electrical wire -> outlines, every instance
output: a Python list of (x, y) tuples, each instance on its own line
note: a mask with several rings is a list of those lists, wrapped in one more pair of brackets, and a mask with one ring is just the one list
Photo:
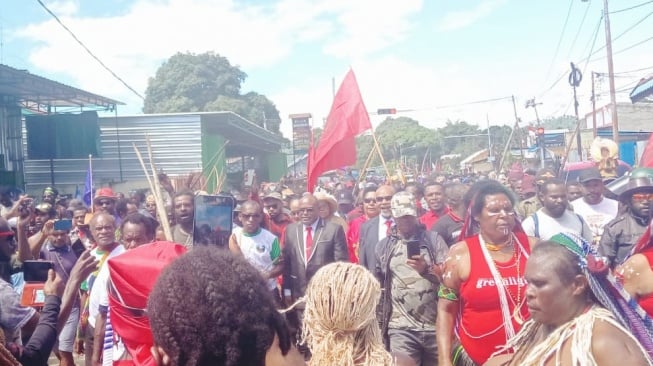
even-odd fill
[(549, 78), (549, 77), (554, 65), (559, 52), (560, 47), (565, 33), (573, 6), (574, 0), (570, 0), (570, 1), (566, 17), (556, 47), (555, 51), (547, 71), (545, 79), (545, 83)]
[(622, 49), (613, 53), (613, 55), (616, 55), (624, 52), (636, 47), (649, 41), (653, 40), (653, 36), (636, 43), (632, 45)]
[(116, 79), (121, 82), (124, 86), (136, 95), (142, 99), (145, 98), (133, 88), (129, 85), (103, 62), (72, 32), (44, 3), (40, 0), (36, 0), (43, 8), (49, 14), (67, 31), (80, 46), (93, 58), (107, 71)]
[[(505, 96), (507, 97), (502, 97), (473, 101), (456, 104), (452, 104), (432, 107), (431, 108), (401, 109), (396, 109), (396, 113), (420, 112), (437, 110), (453, 108), (471, 105), (478, 104), (490, 103), (500, 101), (512, 99), (512, 96)], [(370, 115), (380, 115), (376, 112), (369, 112)]]
[(653, 1), (648, 1), (626, 8), (613, 11), (610, 12), (610, 14), (615, 14), (631, 10), (635, 9), (639, 7), (647, 5), (653, 3)]
[(567, 57), (569, 59), (582, 29), (588, 13), (590, 6), (589, 1), (585, 9), (582, 19), (575, 36), (571, 45), (568, 52)]
[[(538, 99), (540, 99), (546, 94), (550, 91), (562, 80), (568, 75), (568, 69), (564, 70), (559, 76), (549, 87), (539, 94)], [(603, 19), (603, 15), (601, 15), (595, 29), (594, 34), (591, 39), (591, 48), (593, 48), (597, 38)], [(590, 56), (583, 60), (577, 63), (579, 64), (587, 60)], [(587, 46), (590, 46), (589, 41)], [(585, 73), (585, 68), (582, 72)]]
[[(625, 30), (615, 37), (612, 38), (612, 42), (614, 42), (621, 38), (621, 37), (640, 24), (652, 15), (653, 15), (653, 11), (652, 11), (636, 22)], [(599, 48), (589, 56), (589, 57), (593, 56), (606, 48), (606, 45), (603, 45), (603, 46)], [(605, 55), (600, 57), (592, 59), (590, 60), (592, 61), (597, 61), (608, 57)]]

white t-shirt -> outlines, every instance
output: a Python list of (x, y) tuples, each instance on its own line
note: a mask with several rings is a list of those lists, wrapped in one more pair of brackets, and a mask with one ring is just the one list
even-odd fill
[(598, 245), (605, 225), (617, 216), (618, 212), (618, 201), (613, 200), (605, 197), (596, 205), (590, 205), (581, 197), (571, 202), (575, 213), (581, 215), (591, 230), (593, 235), (593, 241), (594, 245)]
[[(108, 289), (109, 269), (107, 263), (108, 260), (126, 251), (123, 245), (118, 245), (111, 251), (102, 265), (93, 283), (89, 298), (89, 314), (88, 321), (91, 326), (95, 328), (95, 322), (98, 315), (100, 306), (108, 306)], [(95, 248), (91, 253), (95, 252), (99, 248)]]
[(535, 230), (535, 219), (531, 216), (527, 217), (522, 223), (522, 227), (527, 235), (539, 238), (543, 240), (547, 240), (558, 233), (567, 232), (574, 233), (580, 235), (590, 242), (593, 240), (593, 233), (585, 221), (576, 214), (566, 209), (562, 216), (558, 218), (554, 218), (543, 212), (541, 207), (536, 213), (538, 221), (537, 230)]
[[(236, 241), (239, 246), (242, 253), (246, 260), (256, 268), (262, 272), (266, 272), (272, 269), (277, 262), (281, 251), (277, 236), (266, 230), (261, 228), (256, 234), (248, 234), (241, 228), (236, 228), (233, 232)], [(277, 285), (276, 278), (267, 279), (268, 288), (273, 291)]]

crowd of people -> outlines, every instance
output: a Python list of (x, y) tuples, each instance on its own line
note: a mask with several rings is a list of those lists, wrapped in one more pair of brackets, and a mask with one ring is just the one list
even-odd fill
[[(416, 181), (343, 181), (320, 185), (313, 194), (280, 182), (251, 187), (246, 193), (230, 192), (234, 201), (231, 234), (225, 245), (203, 245), (195, 239), (195, 201), (203, 193), (165, 187), (170, 200), (162, 202), (139, 190), (127, 197), (105, 186), (96, 190), (89, 208), (82, 200), (65, 198), (53, 186), (45, 189), (40, 198), (2, 194), (0, 226), (0, 365), (46, 365), (51, 354), (55, 354), (61, 365), (75, 365), (74, 354), (83, 354), (87, 365), (575, 365), (653, 365), (653, 239), (651, 232), (653, 196), (653, 169), (637, 168), (630, 173), (626, 187), (615, 193), (607, 189), (601, 172), (593, 167), (581, 172), (578, 181), (562, 182), (553, 170), (545, 168), (533, 172), (512, 171), (467, 179), (449, 176), (423, 177)], [(39, 302), (26, 303), (25, 294), (33, 283), (26, 279), (26, 263), (35, 261), (52, 263)], [(167, 235), (161, 223), (171, 225)], [(167, 207), (157, 211), (157, 203)]]

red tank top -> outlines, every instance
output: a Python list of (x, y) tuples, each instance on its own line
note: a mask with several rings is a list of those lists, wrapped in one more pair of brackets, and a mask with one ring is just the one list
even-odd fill
[[(493, 277), (480, 246), (479, 236), (476, 235), (465, 240), (469, 249), (470, 259), (470, 273), (468, 279), (462, 283), (460, 291), (460, 310), (455, 329), (460, 342), (472, 360), (479, 365), (485, 363), (491, 354), (495, 352), (497, 347), (507, 343), (499, 297)], [(525, 301), (526, 282), (524, 278), (524, 273), (527, 257), (530, 253), (528, 238), (524, 233), (514, 233), (521, 244), (515, 243), (515, 247), (519, 254), (506, 262), (495, 262), (497, 270), (502, 278), (507, 292), (506, 296), (509, 307), (509, 313), (513, 314), (517, 298), (522, 305), (520, 311), (522, 319), (527, 320), (530, 316)], [(519, 332), (520, 326), (513, 317), (512, 322), (515, 333)], [(522, 247), (527, 255), (520, 251)]]
[[(653, 317), (653, 294), (650, 294), (643, 296), (638, 299), (638, 303), (642, 308), (649, 316)], [(649, 265), (653, 270), (653, 250), (646, 250), (640, 253), (645, 256)]]

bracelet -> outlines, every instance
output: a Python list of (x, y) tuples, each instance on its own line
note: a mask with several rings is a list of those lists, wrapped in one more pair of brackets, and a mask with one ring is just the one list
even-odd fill
[(447, 287), (441, 284), (440, 285), (437, 294), (439, 298), (448, 300), (453, 301), (457, 301), (459, 300), (457, 290)]

